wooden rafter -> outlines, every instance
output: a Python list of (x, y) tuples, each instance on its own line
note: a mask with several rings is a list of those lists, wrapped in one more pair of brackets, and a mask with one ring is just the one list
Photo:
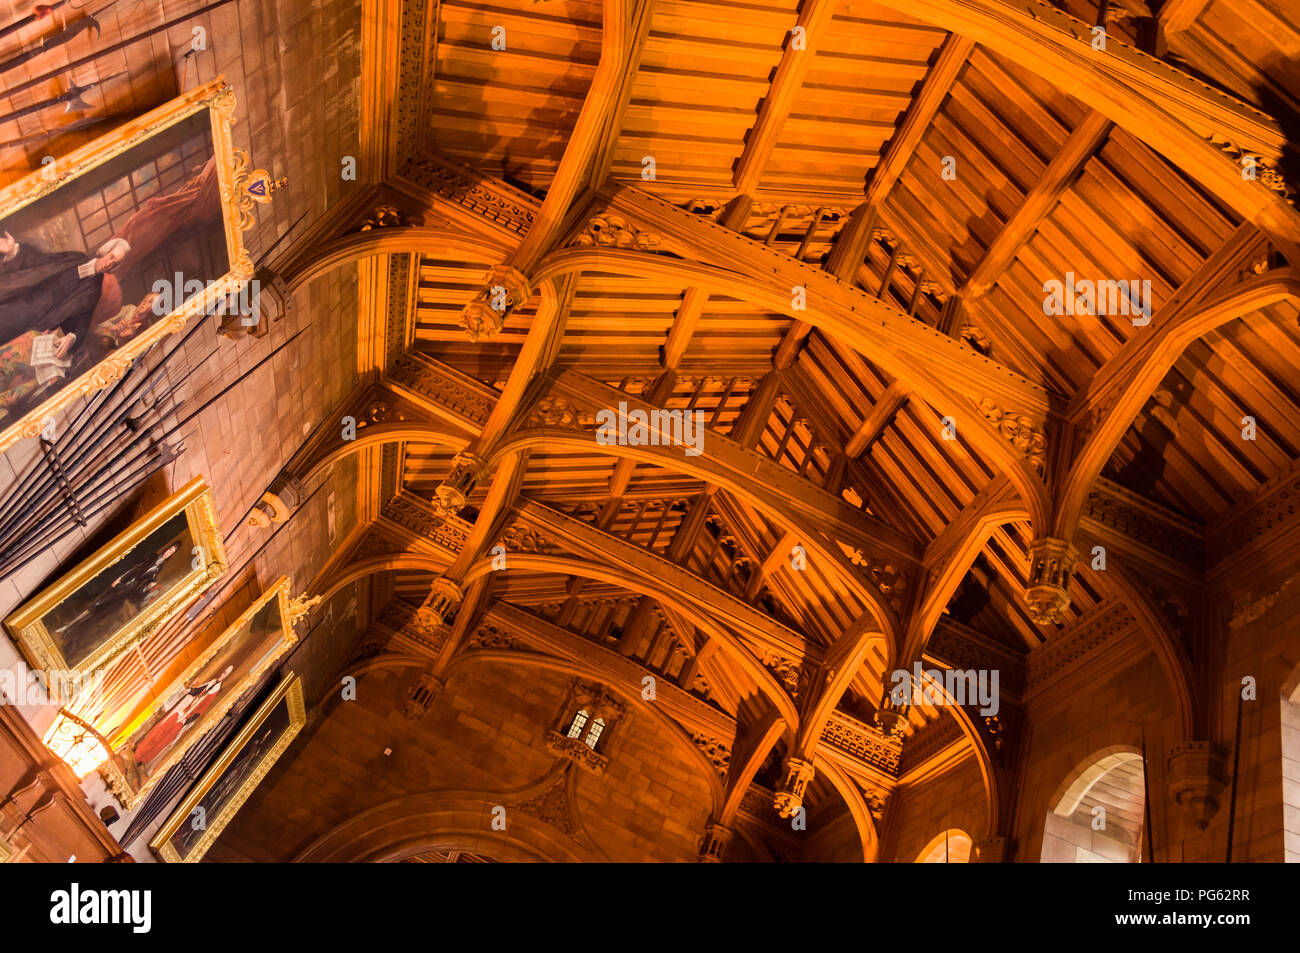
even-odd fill
[(1243, 177), (1241, 165), (1212, 140), (1226, 144), (1235, 153), (1256, 155), (1265, 165), (1276, 166), (1285, 152), (1287, 139), (1277, 120), (1175, 68), (1112, 37), (1101, 51), (1092, 48), (1092, 26), (1039, 0), (886, 0), (889, 7), (957, 32), (1022, 65), (1104, 115), (1167, 158), (1277, 240), (1292, 259), (1300, 259), (1300, 213), (1258, 179)]
[(964, 296), (979, 296), (992, 286), (1055, 206), (1081, 170), (1105, 140), (1114, 123), (1096, 110), (1089, 112), (1071, 134), (1012, 216), (1001, 229), (965, 282), (960, 293)]
[(792, 40), (788, 40), (783, 55), (744, 150), (737, 163), (733, 177), (734, 188), (741, 194), (755, 194), (765, 168), (821, 43), (828, 30), (839, 0), (804, 0), (800, 8), (796, 26), (803, 28), (804, 48), (796, 48)]

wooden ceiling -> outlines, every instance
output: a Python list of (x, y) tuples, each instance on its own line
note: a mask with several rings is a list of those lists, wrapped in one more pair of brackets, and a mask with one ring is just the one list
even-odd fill
[[(460, 585), (466, 596), (433, 642), (397, 623), (383, 630), (438, 667), (489, 622), (540, 651), (576, 652), (597, 678), (616, 679), (608, 649), (693, 696), (677, 714), (688, 733), (712, 724), (734, 753), (723, 779), (732, 815), (752, 784), (781, 789), (784, 759), (820, 759), (848, 770), (866, 803), (956, 752), (974, 752), (990, 775), (1002, 769), (1001, 726), (951, 707), (912, 706), (901, 744), (872, 727), (889, 671), (914, 660), (1023, 673), (1030, 654), (1138, 598), (1174, 680), (1188, 648), (1178, 625), (1207, 570), (1206, 539), (1300, 459), (1300, 328), (1290, 262), (1300, 244), (1300, 219), (1279, 176), (1295, 168), (1295, 65), (1300, 17), (1269, 0), (1105, 4), (1027, 0), (890, 0), (434, 2), (378, 2), (369, 28), (402, 56), (400, 69), (368, 73), (372, 164), (406, 227), (334, 239), (363, 262), (365, 337), (383, 336), (363, 402), (405, 407), (407, 429), (367, 458), (382, 483), (369, 532), (331, 562), (330, 573), (379, 565), (395, 605), (414, 611), (439, 575)], [(590, 413), (618, 403), (701, 411), (709, 426), (706, 453), (618, 454), (592, 440)], [(1079, 279), (1150, 281), (1150, 324), (1122, 315), (1045, 315), (1045, 281)], [(1060, 537), (1083, 553), (1055, 621), (1035, 622), (1032, 548)], [(495, 334), (467, 336), (464, 322), (503, 274), (509, 266), (531, 285)], [(463, 475), (465, 446), (486, 462), (458, 514), (433, 503)], [(477, 571), (495, 544), (536, 558), (523, 569)], [(853, 806), (853, 794), (817, 776), (808, 803), (835, 791)], [(1257, 179), (1239, 175), (1241, 152), (1261, 157)], [(335, 220), (338, 235), (365, 211), (357, 201)], [(808, 547), (810, 572), (791, 565), (795, 545)], [(1009, 724), (1021, 691), (1004, 678)], [(781, 300), (804, 287), (809, 311)], [(1107, 547), (1109, 566), (1096, 569), (1094, 544)], [(1107, 47), (1089, 42), (1102, 15)]]

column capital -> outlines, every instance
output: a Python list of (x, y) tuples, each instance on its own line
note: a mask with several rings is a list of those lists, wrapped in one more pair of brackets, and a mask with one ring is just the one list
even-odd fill
[(435, 497), (431, 502), (441, 516), (456, 515), (467, 503), (469, 496), (485, 474), (486, 464), (482, 457), (468, 451), (462, 451), (454, 456), (448, 477), (439, 484), (435, 491)]
[(1044, 624), (1059, 621), (1060, 612), (1070, 604), (1069, 588), (1074, 568), (1079, 558), (1078, 552), (1069, 541), (1050, 537), (1036, 538), (1030, 544), (1031, 565), (1025, 599), (1035, 623)]
[(802, 800), (808, 784), (815, 775), (815, 768), (811, 762), (794, 758), (788, 758), (785, 763), (785, 772), (784, 779), (774, 798), (774, 806), (781, 817), (786, 818), (793, 816), (797, 809), (802, 806)]
[(706, 824), (705, 833), (701, 841), (701, 847), (699, 859), (699, 863), (720, 863), (734, 837), (734, 832), (729, 828), (711, 821)]
[(1222, 751), (1210, 741), (1191, 741), (1175, 746), (1166, 758), (1166, 789), (1169, 796), (1183, 808), (1198, 830), (1205, 831), (1219, 807), (1219, 797), (1224, 787), (1226, 760)]

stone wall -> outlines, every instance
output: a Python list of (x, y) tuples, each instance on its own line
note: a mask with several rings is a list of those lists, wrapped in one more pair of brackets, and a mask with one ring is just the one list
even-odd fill
[[(545, 745), (544, 734), (557, 724), (570, 679), (567, 675), (497, 662), (464, 661), (453, 667), (445, 689), (418, 723), (404, 717), (400, 706), (419, 669), (383, 669), (360, 678), (357, 701), (334, 701), (314, 729), (305, 730), (215, 844), (208, 860), (290, 860), (324, 835), (360, 813), (402, 798), (429, 794), (478, 805), (463, 822), (485, 841), (477, 847), (491, 854), (494, 837), (506, 844), (514, 815), (524, 824), (545, 824), (582, 856), (619, 861), (695, 861), (711, 798), (700, 764), (648, 714), (632, 708), (611, 731), (606, 772), (599, 777), (550, 752)], [(493, 832), (491, 806), (505, 807), (506, 832)]]

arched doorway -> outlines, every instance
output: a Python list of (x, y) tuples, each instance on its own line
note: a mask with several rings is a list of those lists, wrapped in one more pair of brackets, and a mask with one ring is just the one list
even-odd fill
[(1283, 687), (1280, 719), (1281, 731), (1283, 824), (1284, 834), (1284, 861), (1290, 863), (1300, 863), (1300, 824), (1288, 823), (1294, 818), (1300, 818), (1300, 665), (1293, 672)]
[(1141, 859), (1145, 798), (1142, 756), (1137, 749), (1126, 746), (1113, 746), (1090, 756), (1066, 778), (1050, 806), (1045, 823), (1041, 862), (1110, 863), (1136, 863)]
[(945, 831), (936, 836), (922, 851), (915, 862), (919, 863), (969, 863), (972, 844), (971, 837), (962, 830), (953, 828)]

